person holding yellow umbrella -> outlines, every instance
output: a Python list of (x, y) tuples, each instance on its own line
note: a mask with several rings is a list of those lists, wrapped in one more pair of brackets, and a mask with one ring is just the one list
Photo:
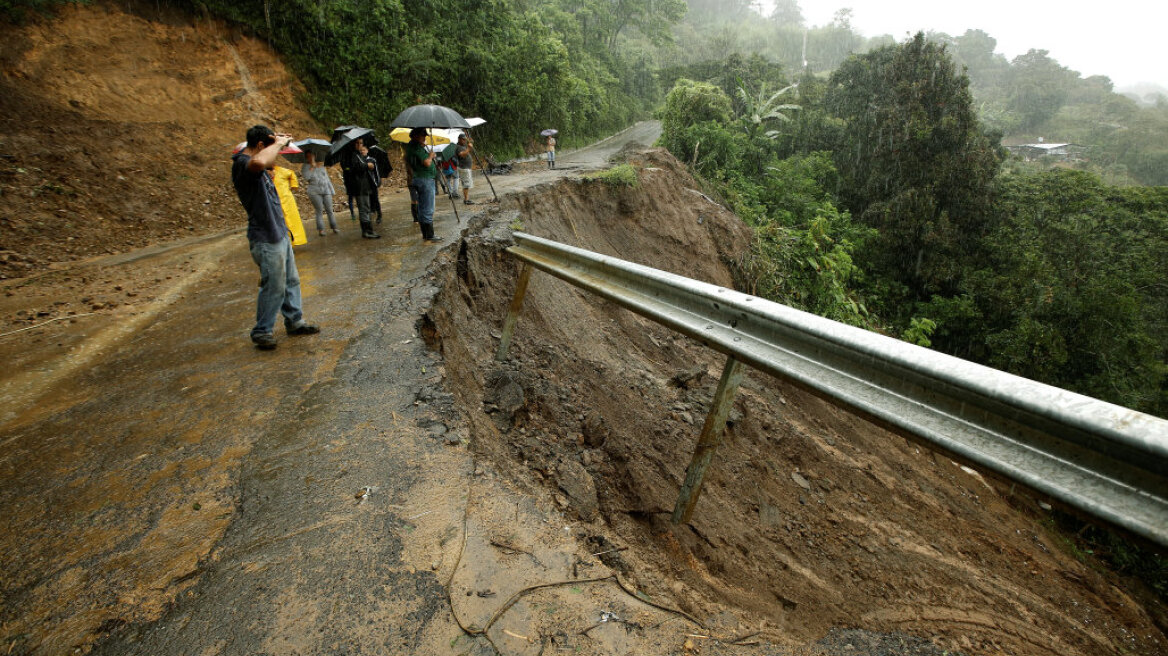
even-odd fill
[[(454, 141), (454, 137), (448, 130), (442, 129), (431, 129), (426, 135), (422, 143), (429, 146), (434, 146), (450, 144)], [(409, 144), (411, 140), (410, 136), (411, 128), (406, 128), (402, 127), (393, 129), (390, 133), (391, 140), (404, 144)]]

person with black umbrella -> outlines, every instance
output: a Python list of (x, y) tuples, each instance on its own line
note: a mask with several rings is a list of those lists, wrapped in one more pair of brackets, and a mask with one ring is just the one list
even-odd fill
[(291, 336), (317, 334), (321, 329), (304, 321), (301, 305), (300, 281), (281, 204), (274, 184), (267, 174), (267, 168), (273, 165), (279, 153), (292, 139), (287, 135), (278, 135), (265, 125), (255, 125), (247, 131), (245, 148), (233, 157), (232, 180), (238, 196), (248, 215), (248, 237), (251, 255), (261, 272), (256, 324), (251, 331), (251, 341), (261, 350), (276, 349), (274, 330), (277, 317), (283, 314), (286, 333)]
[(382, 222), (382, 212), (379, 195), (382, 179), (376, 158), (374, 158), (369, 148), (367, 148), (362, 144), (357, 147), (358, 153), (368, 161), (374, 164), (373, 168), (367, 170), (367, 174), (370, 179), (371, 188), (369, 197), (370, 201), (370, 212), (371, 218), (376, 215), (375, 223), (379, 226)]
[(386, 180), (393, 169), (391, 162), (390, 164), (388, 153), (381, 147), (377, 145), (373, 145), (367, 149), (367, 156), (375, 162), (376, 167), (374, 171), (371, 171), (371, 176), (376, 177), (377, 183), (377, 189), (374, 190), (371, 196), (371, 209), (377, 216), (375, 223), (381, 225), (383, 218), (383, 213), (379, 197), (379, 189), (382, 183)]
[(413, 128), (410, 133), (410, 141), (405, 148), (405, 159), (411, 174), (410, 184), (418, 196), (418, 220), (424, 241), (437, 242), (443, 238), (434, 235), (433, 218), (435, 203), (437, 170), (434, 153), (426, 149), (425, 140), (427, 132), (425, 128)]
[(373, 190), (373, 181), (369, 173), (377, 167), (374, 162), (359, 152), (364, 146), (362, 138), (356, 138), (351, 145), (340, 152), (340, 162), (345, 175), (344, 180), (347, 192), (357, 200), (358, 216), (362, 231), (362, 237), (369, 239), (377, 239), (381, 236), (373, 231), (371, 215), (370, 196)]

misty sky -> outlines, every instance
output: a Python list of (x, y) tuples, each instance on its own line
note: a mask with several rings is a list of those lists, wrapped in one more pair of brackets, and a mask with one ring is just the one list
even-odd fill
[[(808, 25), (827, 25), (840, 7), (850, 7), (853, 11), (852, 27), (867, 37), (889, 33), (901, 42), (910, 33), (930, 29), (957, 36), (967, 29), (982, 29), (997, 40), (997, 52), (1010, 59), (1032, 48), (1046, 50), (1061, 64), (1086, 76), (1107, 75), (1118, 87), (1143, 82), (1152, 82), (1168, 88), (1168, 0), (1113, 0), (1100, 2), (1033, 0), (972, 0), (962, 3), (939, 0), (798, 0)], [(767, 13), (772, 2), (762, 0)]]

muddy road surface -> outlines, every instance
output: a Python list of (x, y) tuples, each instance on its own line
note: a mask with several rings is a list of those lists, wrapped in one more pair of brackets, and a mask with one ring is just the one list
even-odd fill
[[(307, 318), (323, 327), (321, 335), (280, 338), (275, 352), (257, 352), (246, 338), (254, 312), (256, 271), (239, 232), (85, 263), (7, 285), (2, 300), (6, 316), (35, 315), (56, 304), (86, 302), (85, 312), (0, 337), (5, 370), (0, 381), (0, 507), (5, 508), (0, 546), (0, 652), (16, 654), (58, 654), (98, 647), (102, 653), (448, 653), (484, 649), (490, 640), (518, 641), (489, 620), (508, 598), (528, 584), (609, 576), (595, 559), (581, 565), (570, 523), (512, 492), (484, 466), (477, 471), (444, 382), (444, 365), (419, 336), (418, 319), (435, 292), (426, 269), (449, 265), (460, 229), (484, 206), (457, 206), (463, 222), (457, 224), (449, 202), (439, 198), (435, 230), (447, 240), (438, 247), (421, 242), (402, 190), (383, 190), (383, 240), (363, 240), (344, 212), (341, 235), (315, 237), (297, 252)], [(562, 153), (559, 170), (532, 169), (491, 179), (500, 195), (597, 167), (628, 142), (652, 143), (659, 128), (647, 122), (584, 151)], [(542, 594), (604, 599), (620, 618), (660, 622), (671, 615), (638, 601), (610, 580), (548, 589)], [(495, 526), (474, 526), (464, 514), (472, 482), (506, 520)], [(471, 198), (485, 204), (492, 195), (481, 175)], [(603, 642), (608, 623), (589, 634)]]
[[(1123, 582), (1069, 553), (1021, 498), (779, 381), (748, 375), (692, 524), (673, 528), (666, 521), (721, 364), (708, 349), (545, 276), (534, 276), (508, 362), (492, 359), (518, 266), (503, 253), (515, 228), (729, 287), (736, 257), (748, 248), (751, 234), (666, 152), (630, 147), (655, 141), (660, 125), (647, 121), (587, 149), (560, 153), (556, 171), (539, 160), (519, 164), (513, 174), (477, 179), (471, 206), (438, 198), (435, 230), (445, 242), (425, 245), (411, 222), (405, 190), (383, 189), (383, 240), (365, 240), (343, 211), (341, 234), (315, 238), (296, 250), (307, 318), (323, 327), (321, 335), (280, 338), (275, 352), (256, 351), (246, 336), (254, 314), (256, 271), (239, 230), (83, 262), (3, 284), (0, 301), (0, 492), (0, 654), (697, 654), (716, 655), (1163, 654), (1165, 614)], [(637, 189), (581, 179), (619, 153), (635, 165)]]

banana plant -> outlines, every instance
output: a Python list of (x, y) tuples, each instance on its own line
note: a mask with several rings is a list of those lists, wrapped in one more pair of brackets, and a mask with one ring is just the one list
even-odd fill
[[(786, 86), (768, 97), (764, 82), (755, 98), (741, 86), (737, 87), (738, 96), (745, 109), (742, 117), (747, 131), (751, 138), (755, 137), (760, 129), (764, 128), (766, 123), (773, 120), (784, 122), (789, 122), (792, 118), (785, 113), (800, 109), (799, 105), (779, 102), (780, 97), (798, 87), (798, 83)], [(776, 139), (780, 131), (774, 129), (765, 131), (764, 136), (770, 139)]]

